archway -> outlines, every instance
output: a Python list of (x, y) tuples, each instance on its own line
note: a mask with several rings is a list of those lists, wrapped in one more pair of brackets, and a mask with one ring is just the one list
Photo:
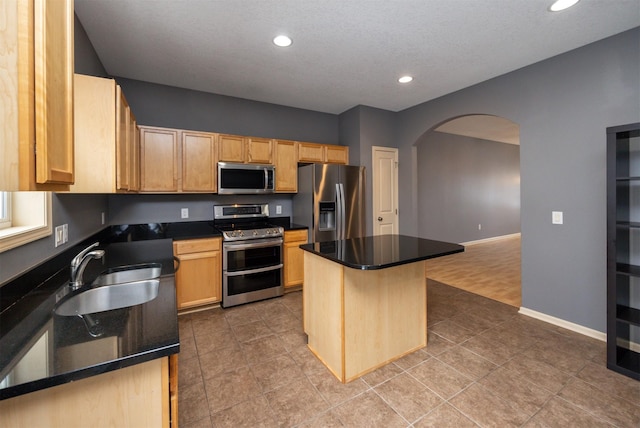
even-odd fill
[(418, 169), (417, 175), (418, 234), (423, 237), (466, 244), (468, 250), (459, 257), (450, 257), (428, 263), (427, 277), (518, 307), (521, 305), (520, 254), (520, 162), (519, 129), (517, 124), (505, 118), (491, 115), (474, 114), (452, 118), (437, 125), (425, 133), (416, 141)]

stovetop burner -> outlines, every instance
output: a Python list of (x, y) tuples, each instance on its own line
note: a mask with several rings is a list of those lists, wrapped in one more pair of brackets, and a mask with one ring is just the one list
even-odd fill
[(244, 205), (237, 204), (233, 205), (226, 205), (214, 206), (214, 226), (222, 233), (224, 241), (232, 241), (253, 239), (274, 238), (282, 237), (284, 230), (282, 227), (273, 225), (268, 222), (268, 204), (260, 204), (254, 205), (242, 204)]

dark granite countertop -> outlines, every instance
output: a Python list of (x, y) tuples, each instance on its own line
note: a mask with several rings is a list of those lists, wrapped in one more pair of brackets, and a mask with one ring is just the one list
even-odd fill
[[(137, 364), (179, 352), (179, 341), (174, 276), (172, 240), (218, 237), (222, 235), (213, 227), (213, 221), (196, 221), (192, 222), (155, 223), (109, 226), (87, 239), (42, 263), (33, 269), (0, 286), (0, 400)], [(140, 263), (159, 262), (163, 265), (158, 297), (144, 304), (94, 314), (89, 317), (89, 322), (98, 322), (103, 332), (99, 337), (92, 337), (83, 318), (55, 315), (54, 309), (64, 296), (69, 278), (69, 264), (74, 255), (94, 242), (99, 242), (106, 253), (103, 261), (90, 261), (83, 277), (88, 285), (102, 272), (111, 267)], [(307, 227), (290, 223), (290, 217), (271, 217), (270, 221), (289, 230), (299, 230)], [(13, 370), (18, 364), (28, 358), (39, 370)]]
[(457, 253), (464, 251), (464, 246), (452, 243), (444, 242), (403, 235), (380, 235), (352, 239), (313, 243), (301, 245), (300, 248), (335, 262), (354, 269), (369, 270), (382, 269)]
[(123, 242), (156, 239), (171, 239), (175, 240), (200, 238), (221, 237), (221, 233), (214, 228), (213, 221), (196, 221), (192, 222), (153, 223), (111, 226), (112, 241)]
[[(46, 277), (48, 270), (60, 269), (51, 276), (44, 278), (36, 287), (0, 313), (0, 398), (5, 399), (137, 364), (180, 352), (174, 277), (172, 239), (159, 239), (109, 243), (104, 231), (33, 270)], [(162, 266), (158, 296), (147, 303), (93, 314), (84, 319), (77, 316), (61, 316), (53, 313), (57, 305), (71, 296), (66, 285), (69, 279), (68, 260), (77, 252), (99, 238), (104, 244), (99, 247), (105, 250), (104, 260), (91, 260), (84, 273), (85, 284), (89, 284), (102, 272), (111, 267), (140, 263), (159, 262)], [(15, 281), (38, 280), (33, 272)], [(88, 326), (96, 322), (100, 327), (90, 333)], [(29, 369), (20, 368), (22, 363), (29, 364)]]

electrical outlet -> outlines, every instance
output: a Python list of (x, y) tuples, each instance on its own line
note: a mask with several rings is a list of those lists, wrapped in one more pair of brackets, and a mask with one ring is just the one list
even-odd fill
[(181, 211), (181, 217), (182, 219), (186, 219), (189, 218), (189, 209), (187, 208), (182, 208)]
[(552, 224), (563, 224), (563, 212), (559, 211), (553, 211), (552, 214)]
[(482, 227), (481, 224), (478, 224), (478, 230), (481, 230)]
[(63, 235), (63, 242), (61, 243), (67, 243), (68, 241), (68, 224), (64, 224), (62, 225)]
[(276, 205), (276, 214), (282, 214), (282, 206), (280, 205)]
[(104, 225), (105, 223), (105, 212), (101, 212), (101, 224)]

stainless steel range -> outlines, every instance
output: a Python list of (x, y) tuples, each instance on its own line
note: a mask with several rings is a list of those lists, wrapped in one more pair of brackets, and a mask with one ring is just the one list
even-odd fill
[(284, 290), (283, 281), (283, 227), (271, 225), (268, 221), (269, 213), (267, 204), (236, 204), (214, 206), (214, 225), (223, 235), (223, 250), (222, 307), (227, 307), (283, 295)]

